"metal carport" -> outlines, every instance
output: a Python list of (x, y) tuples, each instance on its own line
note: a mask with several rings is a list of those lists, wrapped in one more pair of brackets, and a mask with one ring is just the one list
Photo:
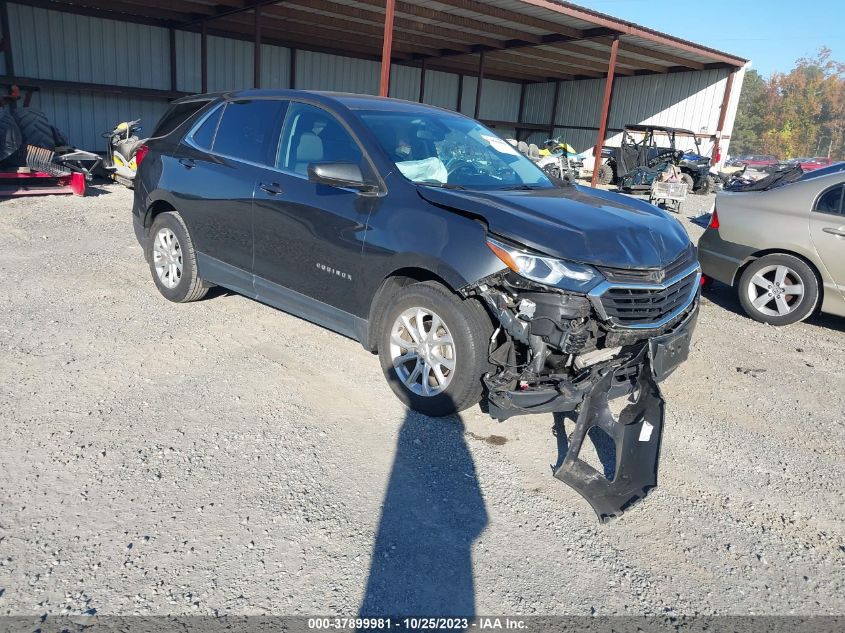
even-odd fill
[[(608, 126), (615, 86), (624, 79), (632, 102), (643, 99), (641, 86), (649, 86), (654, 110), (672, 108), (702, 92), (700, 108), (709, 108), (717, 121), (694, 128), (715, 139), (714, 155), (721, 138), (729, 134), (745, 59), (568, 3), (549, 0), (115, 0), (1, 0), (4, 57), (2, 83), (37, 86), (44, 93), (80, 93), (164, 100), (191, 92), (279, 84), (283, 75), (287, 87), (312, 87), (318, 68), (297, 62), (298, 54), (326, 54), (334, 59), (354, 59), (380, 63), (377, 85), (367, 76), (351, 86), (356, 91), (431, 101), (462, 111), (521, 138), (552, 135), (559, 129), (582, 140), (589, 133), (600, 146), (618, 127)], [(108, 64), (125, 64), (137, 70), (163, 60), (167, 69), (156, 68), (150, 81), (133, 81), (130, 73), (110, 82)], [(211, 84), (210, 77), (232, 59), (245, 54), (251, 46), (251, 60), (228, 72), (227, 82)], [(66, 31), (88, 31), (89, 40), (56, 42), (54, 30)], [(105, 21), (125, 24), (125, 41), (141, 41), (136, 50), (121, 51), (121, 28), (95, 25)], [(75, 73), (68, 57), (76, 56), (91, 69)], [(198, 62), (198, 82), (188, 86), (184, 78)], [(221, 38), (231, 43), (211, 60), (210, 48), (221, 49)], [(320, 87), (349, 87), (342, 77)], [(631, 123), (640, 122), (641, 107), (630, 110)], [(510, 109), (496, 106), (503, 98), (512, 101)], [(108, 33), (102, 42), (96, 39), (98, 32)], [(82, 27), (78, 21), (86, 19), (93, 25)], [(157, 30), (149, 38), (143, 27)], [(65, 71), (54, 70), (62, 62)]]

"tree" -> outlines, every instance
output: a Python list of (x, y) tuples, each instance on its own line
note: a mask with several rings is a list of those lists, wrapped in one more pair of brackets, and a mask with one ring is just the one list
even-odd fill
[(767, 81), (754, 71), (749, 71), (746, 76), (738, 110), (733, 141), (736, 153), (764, 152), (784, 158), (800, 156), (829, 155), (837, 158), (845, 155), (845, 64), (834, 60), (829, 49), (822, 47), (814, 58), (798, 59), (795, 66), (789, 73), (774, 73)]
[(760, 142), (764, 132), (763, 118), (765, 107), (765, 99), (768, 88), (766, 81), (756, 70), (751, 69), (745, 74), (731, 142), (732, 154), (749, 154), (761, 151)]

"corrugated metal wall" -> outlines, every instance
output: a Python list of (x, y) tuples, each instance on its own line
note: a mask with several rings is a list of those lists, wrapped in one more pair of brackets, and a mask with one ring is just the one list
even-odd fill
[(169, 89), (169, 35), (167, 29), (51, 11), (29, 6), (9, 4), (8, 9), (16, 75), (27, 77), (165, 89)]
[(547, 124), (550, 120), (550, 114), (554, 99), (554, 95), (556, 87), (556, 83), (536, 83), (534, 84), (527, 84), (525, 88), (525, 103), (522, 122), (542, 124)]
[(392, 66), (390, 76), (389, 97), (414, 101), (418, 99), (419, 94), (420, 68), (404, 66)]
[(264, 88), (290, 88), (290, 49), (281, 47), (263, 44), (261, 50), (261, 86)]
[[(728, 73), (728, 69), (715, 69), (706, 71), (620, 77), (615, 80), (608, 125), (607, 144), (617, 146), (621, 143), (621, 133), (613, 131), (629, 124), (652, 124), (686, 128), (698, 133), (707, 134), (715, 133)], [(555, 129), (555, 136), (562, 136), (579, 151), (595, 144), (604, 89), (604, 78), (576, 81), (562, 82), (555, 122), (573, 127)], [(694, 147), (691, 140), (684, 140), (680, 147), (687, 148)], [(706, 140), (702, 149), (709, 147), (710, 142)]]
[(208, 36), (208, 90), (212, 92), (217, 91), (251, 88), (253, 84), (253, 71), (254, 47), (253, 43), (225, 38)]
[(298, 51), (296, 57), (296, 89), (329, 90), (369, 94), (379, 94), (380, 65), (378, 62), (307, 51)]
[(177, 90), (189, 92), (199, 92), (201, 88), (201, 34), (183, 31), (176, 31), (175, 37), (176, 41), (177, 85)]
[[(459, 77), (457, 74), (449, 73), (438, 71), (427, 70), (426, 74), (424, 102), (431, 105), (454, 110), (457, 104)], [(410, 98), (415, 101), (419, 97), (418, 92)], [(391, 72), (394, 72), (397, 67), (393, 66)]]
[[(170, 86), (170, 41), (167, 29), (79, 15), (10, 3), (8, 9), (17, 76), (168, 90)], [(698, 132), (715, 133), (728, 70), (705, 71), (617, 78), (608, 128), (620, 128), (629, 123), (651, 123), (688, 128)], [(167, 107), (165, 99), (153, 97), (108, 96), (44, 89), (32, 104), (43, 109), (77, 146), (100, 150), (106, 147), (99, 134), (120, 120), (142, 117), (148, 131)], [(380, 68), (379, 62), (299, 50), (296, 56), (296, 88), (330, 90), (374, 94), (378, 93)], [(604, 79), (561, 82), (555, 123), (571, 127), (554, 130), (580, 151), (594, 144), (604, 86)], [(212, 91), (252, 87), (253, 76), (253, 42), (208, 36), (208, 89)], [(446, 108), (455, 108), (461, 91), (460, 112), (472, 116), (474, 112), (477, 78), (465, 76), (460, 91), (458, 74), (427, 70), (424, 102)], [(521, 83), (485, 79), (479, 118), (506, 122), (518, 120)], [(198, 92), (201, 88), (200, 35), (177, 30), (176, 39), (177, 91)], [(290, 81), (290, 49), (263, 44), (261, 86), (287, 88)], [(527, 84), (523, 122), (548, 124), (555, 91), (554, 83)], [(420, 68), (395, 65), (391, 72), (390, 96), (416, 101), (419, 95)], [(731, 131), (744, 75), (742, 70), (736, 76), (725, 126), (727, 133)], [(514, 136), (513, 126), (504, 123), (497, 131), (504, 136)], [(541, 143), (546, 132), (534, 132), (528, 140)], [(619, 144), (620, 134), (609, 133), (608, 144)], [(727, 141), (721, 143), (725, 154)]]

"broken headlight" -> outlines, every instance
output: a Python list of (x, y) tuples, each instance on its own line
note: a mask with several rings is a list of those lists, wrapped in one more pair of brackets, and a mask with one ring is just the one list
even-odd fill
[(602, 279), (600, 274), (594, 267), (561, 259), (553, 258), (524, 250), (495, 239), (488, 237), (487, 244), (500, 260), (516, 273), (523, 277), (541, 284), (552, 286), (571, 291), (586, 292)]

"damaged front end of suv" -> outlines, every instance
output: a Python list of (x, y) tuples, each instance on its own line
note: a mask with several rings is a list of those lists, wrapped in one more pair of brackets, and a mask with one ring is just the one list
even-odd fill
[[(588, 265), (542, 255), (505, 239), (490, 237), (487, 245), (507, 267), (463, 289), (464, 296), (476, 296), (484, 302), (499, 324), (490, 342), (489, 359), (497, 369), (485, 376), (490, 415), (500, 420), (525, 413), (574, 412), (578, 418), (564, 459), (553, 475), (575, 489), (592, 505), (602, 523), (616, 517), (656, 486), (664, 408), (664, 402), (658, 384), (688, 357), (690, 338), (696, 323), (701, 273), (692, 244), (666, 267), (625, 268)], [(611, 481), (580, 458), (581, 447), (591, 427), (599, 427), (615, 442), (616, 474)], [(628, 396), (628, 404), (617, 417), (612, 414), (607, 401)]]

